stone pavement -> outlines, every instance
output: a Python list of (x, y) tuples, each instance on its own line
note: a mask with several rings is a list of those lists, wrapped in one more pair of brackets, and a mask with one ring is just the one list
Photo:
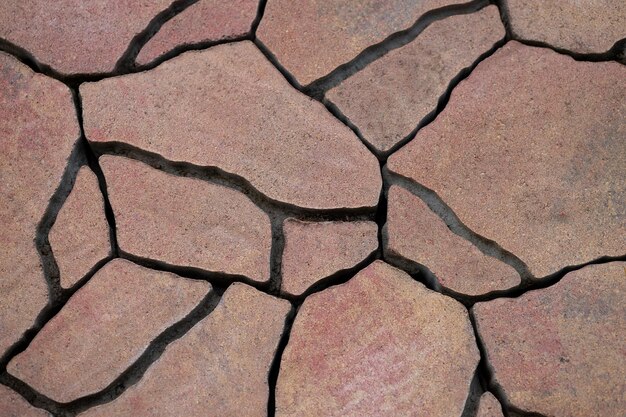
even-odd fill
[(626, 417), (626, 1), (450, 0), (260, 0), (134, 0), (11, 0), (0, 3), (0, 234), (0, 417), (233, 416)]

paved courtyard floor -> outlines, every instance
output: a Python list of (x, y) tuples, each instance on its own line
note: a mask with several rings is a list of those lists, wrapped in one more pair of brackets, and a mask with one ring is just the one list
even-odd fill
[(386, 416), (453, 417), (626, 417), (626, 3), (622, 0), (342, 0), (5, 0), (0, 6), (0, 417), (153, 417), (345, 417)]

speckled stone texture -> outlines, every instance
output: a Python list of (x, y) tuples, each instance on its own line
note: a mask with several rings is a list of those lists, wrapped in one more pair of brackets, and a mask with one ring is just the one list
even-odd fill
[(378, 247), (376, 223), (364, 221), (346, 222), (305, 222), (294, 219), (287, 219), (284, 224), (285, 244), (282, 259), (282, 290), (288, 294), (300, 295), (319, 280), (346, 269), (353, 267), (373, 253)]
[(547, 43), (554, 47), (561, 48), (579, 53), (602, 53), (610, 49), (614, 43), (626, 37), (626, 3), (622, 0), (571, 0), (549, 1), (525, 0), (504, 0), (504, 4), (507, 10), (513, 32), (518, 36), (524, 39)]
[(170, 160), (184, 161), (203, 166), (211, 165), (244, 177), (255, 187), (271, 198), (300, 206), (314, 208), (359, 207), (376, 205), (379, 196), (381, 180), (377, 161), (351, 130), (336, 119), (319, 103), (293, 89), (250, 41), (217, 46), (202, 52), (189, 52), (167, 62), (151, 71), (81, 85), (87, 139), (94, 141), (121, 141), (161, 155)]
[(82, 288), (72, 297), (59, 314), (54, 317), (35, 338), (25, 351), (14, 358), (7, 367), (9, 373), (21, 379), (40, 392), (59, 402), (66, 402), (102, 390), (135, 361), (152, 340), (171, 325), (182, 319), (201, 301), (212, 287), (206, 282), (187, 279), (169, 273), (147, 269), (125, 260), (117, 259), (108, 263)]
[(502, 408), (500, 404), (493, 394), (487, 392), (480, 397), (479, 407), (476, 416), (477, 417), (504, 417), (502, 412)]
[(32, 406), (18, 394), (10, 389), (0, 384), (0, 416), (5, 417), (50, 417), (51, 415), (45, 411)]
[(173, 416), (199, 417), (208, 415), (263, 417), (267, 415), (268, 386), (268, 373), (282, 333), (286, 316), (290, 308), (289, 303), (262, 293), (244, 284), (235, 283), (228, 288), (219, 304), (211, 314), (193, 327), (189, 332), (170, 346), (159, 360), (150, 367), (142, 379), (113, 402), (95, 407), (80, 415), (86, 417), (141, 416), (168, 417)]
[(346, 283), (309, 296), (302, 305), (294, 323), (288, 345), (282, 356), (276, 394), (276, 416), (330, 416), (411, 415), (420, 414), (435, 417), (461, 415), (479, 357), (468, 316), (464, 307), (452, 299), (430, 291), (410, 278), (407, 274), (377, 260)]
[(483, 341), (489, 362), (493, 366), (495, 379), (512, 405), (526, 411), (540, 413), (547, 416), (576, 417), (623, 415), (626, 405), (626, 363), (624, 345), (626, 338), (626, 263), (610, 263), (604, 265), (590, 266), (568, 274), (558, 283), (549, 288), (530, 292), (516, 299), (501, 299), (475, 305), (474, 310), (479, 334)]
[(423, 118), (436, 109), (438, 100), (445, 92), (450, 82), (464, 68), (468, 67), (505, 35), (497, 7), (490, 6), (476, 13), (454, 16), (432, 23), (412, 42), (387, 54), (328, 92), (327, 96), (359, 129), (364, 138), (379, 150), (386, 151), (413, 132)]
[(0, 52), (0, 226), (0, 338), (0, 356), (19, 338), (25, 330), (32, 326), (37, 315), (47, 302), (48, 291), (35, 242), (37, 228), (46, 210), (49, 200), (60, 183), (68, 158), (79, 135), (79, 129), (70, 90), (60, 82), (34, 73), (27, 67), (8, 55)]
[(80, 169), (77, 175), (73, 189), (62, 207), (50, 232), (49, 239), (59, 269), (61, 285), (66, 288), (71, 287), (95, 266), (97, 262), (108, 256), (111, 250), (109, 239), (109, 229), (104, 210), (104, 201), (95, 174), (86, 166)]
[(470, 229), (483, 236), (493, 240), (525, 261), (534, 275), (542, 277), (558, 271), (565, 266), (581, 264), (606, 255), (618, 256), (624, 254), (626, 230), (626, 181), (626, 99), (626, 67), (615, 62), (597, 63), (576, 61), (547, 49), (528, 47), (515, 42), (510, 42), (479, 65), (472, 74), (455, 89), (447, 106), (434, 122), (422, 129), (413, 141), (389, 158), (388, 169), (412, 179), (435, 191)]
[(241, 192), (193, 178), (178, 177), (153, 168), (141, 162), (118, 156), (102, 156), (100, 161), (107, 180), (107, 187), (116, 220), (118, 242), (121, 249), (134, 255), (165, 262), (173, 265), (200, 268), (211, 271), (242, 275), (257, 281), (266, 281), (269, 277), (269, 260), (271, 244), (271, 229), (269, 217)]

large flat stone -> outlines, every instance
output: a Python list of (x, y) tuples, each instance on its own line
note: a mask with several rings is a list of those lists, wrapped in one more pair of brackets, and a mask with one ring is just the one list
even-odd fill
[(476, 417), (504, 417), (502, 411), (502, 407), (494, 395), (489, 392), (486, 392), (481, 396), (477, 413)]
[(23, 398), (18, 394), (10, 389), (0, 384), (0, 416), (5, 417), (48, 417), (51, 415), (45, 411), (32, 406)]
[(529, 47), (510, 41), (506, 46), (478, 65), (470, 76), (458, 85), (445, 109), (434, 122), (423, 128), (411, 142), (388, 160), (389, 169), (412, 179), (437, 192), (467, 226), (482, 236), (494, 240), (526, 262), (532, 273), (539, 277), (553, 273), (566, 266), (584, 263), (605, 255), (619, 256), (626, 252), (626, 181), (626, 82), (626, 67), (614, 62), (580, 62), (546, 49)]
[(37, 315), (47, 302), (47, 288), (35, 243), (37, 226), (41, 219), (55, 190), (59, 184), (69, 156), (79, 135), (79, 129), (70, 90), (59, 82), (35, 73), (7, 54), (0, 53), (0, 172), (0, 240), (1, 244), (0, 257), (0, 355), (21, 336), (24, 331), (32, 326)]
[(356, 275), (349, 282), (309, 296), (302, 305), (295, 320), (287, 347), (282, 357), (276, 392), (276, 415), (280, 417), (291, 416), (327, 416), (422, 415), (431, 417), (456, 416), (461, 415), (479, 357), (468, 315), (464, 307), (452, 299), (428, 290), (405, 273), (378, 260)]
[(171, 344), (161, 357), (148, 370), (142, 379), (114, 401), (91, 409), (80, 416), (89, 417), (132, 416), (168, 417), (172, 416), (201, 417), (206, 415), (263, 417), (267, 415), (268, 387), (268, 373), (284, 328), (284, 322), (290, 307), (289, 303), (262, 293), (244, 284), (236, 283), (229, 287), (220, 303), (211, 314), (193, 327), (186, 335)]
[(385, 55), (328, 92), (327, 96), (359, 129), (365, 139), (381, 151), (386, 151), (414, 131), (422, 119), (436, 109), (438, 100), (445, 92), (453, 78), (464, 68), (468, 67), (505, 35), (497, 7), (490, 6), (476, 13), (454, 16), (432, 23), (412, 42)]
[(474, 310), (479, 333), (485, 345), (488, 360), (493, 368), (496, 382), (501, 386), (509, 402), (514, 406), (526, 411), (540, 413), (545, 416), (578, 417), (623, 415), (626, 408), (626, 363), (624, 345), (626, 338), (626, 263), (611, 263), (603, 265), (590, 266), (568, 274), (558, 283), (549, 288), (530, 292), (516, 299), (501, 299), (475, 305)]
[(352, 131), (332, 116), (324, 106), (293, 89), (250, 41), (218, 46), (205, 51), (186, 53), (150, 71), (81, 85), (86, 134), (90, 141), (121, 141), (160, 154), (170, 160), (185, 161), (204, 166), (215, 166), (244, 177), (270, 198), (305, 207), (322, 208), (374, 206), (378, 199), (381, 183), (378, 163)]
[(185, 317), (203, 298), (211, 288), (207, 282), (187, 279), (168, 273), (144, 268), (125, 260), (117, 259), (110, 262), (73, 296), (63, 308), (40, 332), (25, 351), (14, 358), (6, 368), (10, 373), (56, 401), (65, 402), (102, 390), (135, 361), (153, 339), (170, 326)]
[(118, 243), (121, 249), (135, 255), (163, 261), (170, 264), (200, 268), (212, 271), (243, 275), (253, 280), (264, 281), (269, 279), (269, 259), (271, 247), (271, 227), (269, 217), (242, 193), (226, 187), (209, 183), (198, 179), (175, 176), (153, 168), (139, 161), (117, 156), (102, 156), (101, 165), (106, 178), (109, 196), (116, 220)]

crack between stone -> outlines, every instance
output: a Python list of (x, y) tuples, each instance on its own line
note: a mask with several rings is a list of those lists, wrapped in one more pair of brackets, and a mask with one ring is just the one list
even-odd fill
[(282, 357), (290, 338), (292, 327), (300, 307), (293, 304), (285, 320), (284, 329), (279, 341), (274, 357), (270, 366), (270, 370), (268, 374), (268, 391), (267, 414), (268, 417), (275, 417), (276, 413), (276, 389)]

